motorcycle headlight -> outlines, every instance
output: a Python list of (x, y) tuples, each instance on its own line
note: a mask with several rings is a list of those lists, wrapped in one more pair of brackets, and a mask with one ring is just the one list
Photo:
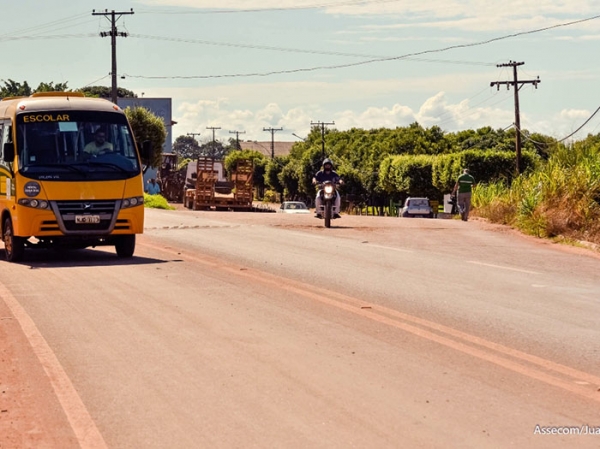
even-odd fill
[(325, 193), (328, 194), (332, 194), (334, 189), (332, 185), (326, 185), (324, 188)]

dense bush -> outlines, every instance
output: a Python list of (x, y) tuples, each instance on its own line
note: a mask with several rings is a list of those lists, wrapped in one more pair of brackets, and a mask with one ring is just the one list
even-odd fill
[(424, 196), (437, 199), (441, 196), (441, 192), (432, 185), (432, 167), (436, 156), (428, 156), (422, 155), (416, 156), (402, 155), (400, 156), (391, 156), (385, 159), (380, 166), (379, 179), (379, 184), (384, 191), (390, 194), (398, 192), (410, 196)]
[(576, 144), (571, 149), (561, 148), (553, 152), (548, 161), (535, 170), (513, 181), (510, 187), (504, 182), (500, 182), (479, 186), (474, 190), (473, 202), (478, 214), (493, 221), (512, 225), (527, 233), (540, 237), (563, 237), (600, 243), (600, 145), (591, 137), (587, 142)]
[[(516, 159), (513, 151), (499, 151), (467, 150), (461, 152), (437, 156), (434, 161), (432, 172), (432, 184), (443, 192), (451, 191), (458, 177), (464, 168), (468, 168), (477, 183), (488, 183), (503, 180), (510, 184), (516, 173)], [(522, 152), (521, 165), (523, 172), (527, 172), (534, 168), (539, 161), (539, 156), (529, 151)]]
[(145, 193), (144, 196), (144, 206), (148, 208), (152, 208), (170, 210), (175, 210), (175, 208), (169, 205), (165, 197), (159, 194), (157, 195), (149, 195)]

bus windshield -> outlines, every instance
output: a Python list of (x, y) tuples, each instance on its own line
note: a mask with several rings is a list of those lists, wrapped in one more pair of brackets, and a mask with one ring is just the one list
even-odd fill
[(17, 120), (17, 133), (16, 152), (18, 160), (18, 170), (24, 176), (34, 179), (49, 179), (65, 181), (90, 180), (116, 180), (129, 178), (140, 174), (140, 166), (133, 139), (125, 116), (120, 113), (84, 111), (50, 111), (20, 114)]

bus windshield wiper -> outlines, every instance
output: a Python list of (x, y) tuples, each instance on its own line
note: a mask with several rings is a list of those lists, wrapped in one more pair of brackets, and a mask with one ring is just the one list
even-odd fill
[(89, 165), (98, 166), (109, 167), (117, 169), (124, 173), (128, 174), (128, 175), (132, 172), (116, 164), (108, 162), (89, 161), (87, 162)]
[(43, 168), (62, 168), (77, 172), (78, 173), (83, 175), (86, 176), (86, 172), (83, 170), (77, 167), (70, 164), (37, 164), (33, 165), (29, 165), (26, 167), (27, 169), (38, 168), (42, 167)]

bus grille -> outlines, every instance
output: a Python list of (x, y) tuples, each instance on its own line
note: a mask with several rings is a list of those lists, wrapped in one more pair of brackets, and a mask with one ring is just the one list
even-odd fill
[[(71, 233), (96, 231), (99, 232), (110, 232), (114, 226), (115, 219), (118, 212), (117, 208), (118, 206), (117, 202), (113, 200), (104, 200), (100, 201), (58, 201), (53, 204), (58, 212), (58, 218), (66, 232)], [(75, 217), (82, 215), (100, 216), (100, 223), (77, 224)]]

